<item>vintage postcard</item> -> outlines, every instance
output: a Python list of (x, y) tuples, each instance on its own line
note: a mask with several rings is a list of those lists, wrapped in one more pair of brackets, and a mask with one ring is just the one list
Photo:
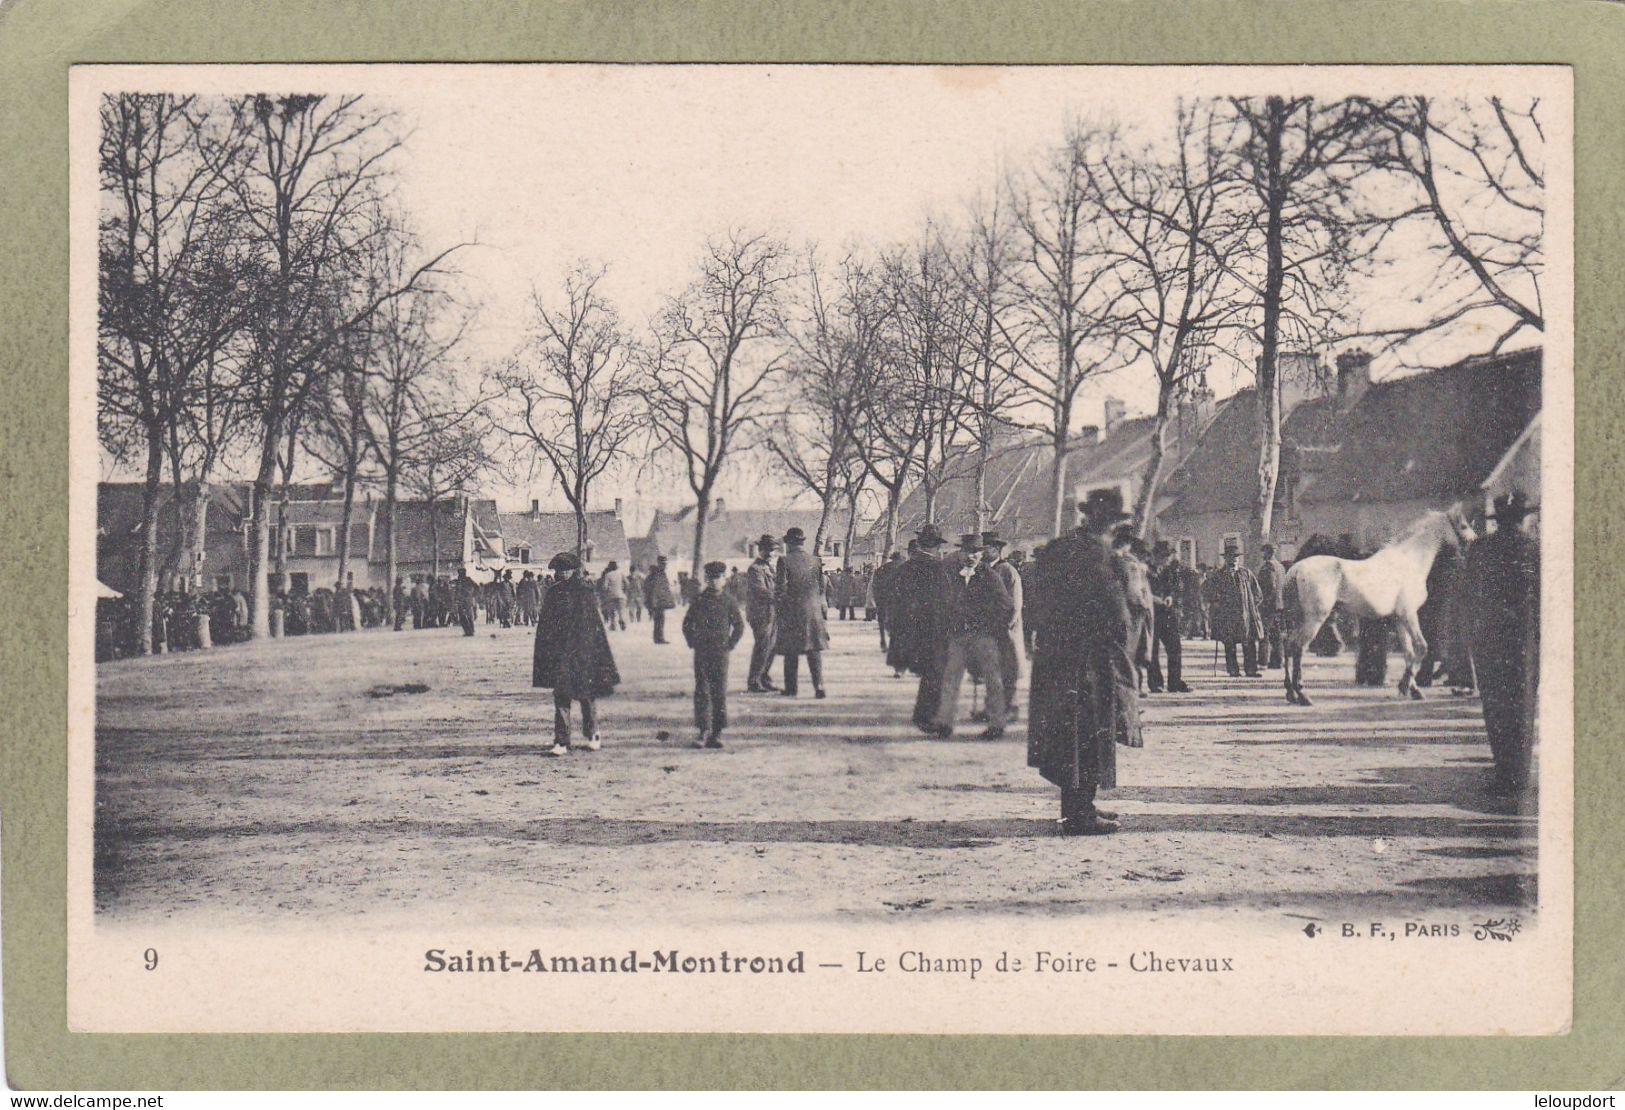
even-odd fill
[(68, 1014), (73, 1031), (607, 1031), (1532, 1035), (1566, 1031), (1573, 997), (1573, 88), (1566, 67), (541, 65), (77, 66), (71, 75), (71, 465)]

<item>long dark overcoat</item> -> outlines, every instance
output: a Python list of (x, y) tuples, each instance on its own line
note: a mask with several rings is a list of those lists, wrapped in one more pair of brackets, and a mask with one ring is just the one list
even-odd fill
[(1124, 593), (1106, 547), (1079, 532), (1052, 541), (1039, 556), (1034, 576), (1035, 649), (1030, 687), (1028, 763), (1052, 783), (1067, 790), (1093, 785), (1108, 788), (1116, 785), (1116, 732), (1121, 713), (1117, 703), (1126, 689), (1133, 697), (1134, 666), (1126, 648), (1130, 618)]
[(818, 559), (803, 548), (791, 547), (780, 559), (776, 574), (775, 637), (774, 652), (781, 655), (821, 652), (829, 647), (829, 638), (825, 622), (822, 567)]
[(666, 610), (675, 608), (675, 601), (671, 586), (664, 569), (658, 565), (650, 570), (644, 581), (643, 589), (645, 606), (651, 610)]
[(887, 665), (919, 675), (932, 667), (946, 649), (947, 627), (945, 565), (934, 557), (916, 554), (887, 571), (885, 608), (890, 638), (887, 656)]
[(1220, 567), (1215, 569), (1209, 583), (1209, 623), (1211, 637), (1221, 643), (1240, 643), (1261, 638), (1263, 627), (1260, 609), (1261, 596), (1258, 584), (1251, 571), (1239, 564), (1232, 568)]
[(611, 694), (620, 680), (593, 588), (577, 577), (553, 584), (546, 590), (538, 617), (533, 658), (533, 686), (552, 689), (570, 699), (597, 699)]

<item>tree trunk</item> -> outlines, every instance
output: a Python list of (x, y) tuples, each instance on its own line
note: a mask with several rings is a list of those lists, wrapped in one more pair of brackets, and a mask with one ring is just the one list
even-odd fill
[(887, 500), (885, 514), (884, 549), (881, 555), (882, 559), (888, 557), (897, 547), (897, 518), (901, 495), (901, 484), (887, 487)]
[(821, 513), (813, 541), (813, 550), (815, 554), (821, 554), (824, 549), (824, 539), (831, 508), (831, 502), (834, 495), (832, 490), (826, 490), (820, 500)]
[[(353, 473), (347, 473), (344, 480), (343, 503), (341, 515), (341, 531), (338, 540), (338, 561), (337, 584), (340, 588), (346, 583), (350, 557), (351, 528), (353, 516), (355, 484)], [(345, 621), (349, 631), (358, 631), (359, 627)], [(352, 597), (351, 602), (353, 608), (354, 601)]]
[(703, 581), (703, 564), (705, 531), (708, 520), (710, 500), (710, 492), (709, 488), (697, 495), (696, 514), (692, 554), (691, 574)]
[(585, 554), (588, 538), (588, 525), (586, 513), (585, 501), (584, 499), (573, 505), (576, 527), (576, 545), (575, 552), (577, 557), (585, 561)]
[(1163, 382), (1159, 391), (1158, 405), (1151, 441), (1152, 454), (1146, 468), (1134, 509), (1136, 532), (1142, 539), (1150, 540), (1155, 538), (1156, 515), (1155, 504), (1160, 487), (1167, 451), (1167, 430), (1172, 416), (1173, 402), (1173, 386), (1169, 379)]
[(153, 649), (153, 625), (157, 584), (157, 526), (163, 462), (162, 446), (158, 437), (149, 432), (147, 468), (143, 490), (142, 517), (137, 579), (141, 596), (139, 609), (141, 625), (136, 638), (137, 651), (141, 654), (150, 654)]
[(842, 567), (849, 570), (851, 564), (851, 554), (856, 532), (856, 498), (848, 498), (848, 517), (844, 540)]
[(1266, 137), (1266, 278), (1263, 291), (1261, 348), (1256, 396), (1260, 431), (1260, 445), (1257, 472), (1257, 490), (1251, 516), (1254, 552), (1271, 539), (1273, 506), (1279, 468), (1281, 424), (1279, 368), (1279, 328), (1284, 280), (1284, 260), (1282, 216), (1285, 200), (1281, 179), (1281, 148), (1285, 109), (1280, 97), (1270, 97), (1267, 102), (1269, 121)]
[(432, 497), (428, 500), (428, 513), (430, 521), (431, 541), (431, 573), (433, 578), (438, 579), (440, 572), (438, 541), (438, 517), (436, 500)]
[(1069, 437), (1063, 426), (1053, 434), (1050, 491), (1053, 514), (1051, 535), (1057, 539), (1067, 531), (1069, 522), (1067, 481)]
[(398, 480), (397, 476), (392, 469), (386, 478), (384, 523), (386, 556), (386, 580), (391, 591), (399, 575), (397, 547), (397, 514)]
[(253, 485), (250, 524), (249, 553), (252, 603), (251, 624), (251, 637), (255, 639), (269, 638), (270, 599), (269, 595), (270, 527), (269, 512), (275, 468), (275, 455), (262, 452), (262, 460)]
[(978, 454), (975, 472), (975, 489), (974, 493), (976, 505), (975, 528), (978, 532), (987, 531), (989, 523), (989, 517), (986, 492), (987, 472), (989, 461), (989, 436), (985, 431), (978, 445)]

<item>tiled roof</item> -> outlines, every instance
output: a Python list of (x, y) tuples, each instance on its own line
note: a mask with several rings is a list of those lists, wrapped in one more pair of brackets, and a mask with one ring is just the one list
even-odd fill
[[(712, 514), (706, 525), (704, 558), (737, 559), (750, 557), (753, 543), (764, 533), (780, 538), (790, 527), (800, 527), (812, 542), (821, 514), (819, 509), (727, 509)], [(674, 514), (656, 513), (649, 536), (655, 550), (642, 552), (648, 559), (662, 553), (674, 562), (686, 564), (692, 554), (694, 506), (690, 506)], [(826, 524), (825, 541), (844, 542), (847, 513), (833, 509)]]
[[(498, 513), (502, 537), (508, 548), (527, 547), (532, 551), (532, 561), (544, 561), (560, 551), (575, 551), (577, 533), (575, 516), (572, 512)], [(614, 560), (626, 565), (629, 560), (628, 544), (622, 520), (612, 511), (596, 511), (587, 513), (587, 539), (593, 550), (593, 561)]]
[[(396, 527), (397, 558), (401, 563), (430, 563), (434, 561), (437, 547), (439, 561), (443, 563), (457, 563), (463, 558), (463, 505), (454, 499), (435, 502), (435, 526), (432, 530), (428, 503), (421, 501), (397, 502)], [(381, 557), (383, 550), (381, 542), (378, 548)]]
[[(1172, 502), (1168, 510), (1178, 515), (1249, 508), (1256, 496), (1258, 455), (1260, 442), (1256, 390), (1248, 388), (1229, 398), (1189, 453), (1167, 479), (1162, 491)], [(1291, 410), (1282, 425), (1282, 474), (1312, 474), (1321, 469), (1325, 453), (1339, 442), (1348, 413), (1340, 412), (1335, 398), (1323, 397), (1303, 401)], [(1284, 484), (1277, 486), (1284, 493)]]

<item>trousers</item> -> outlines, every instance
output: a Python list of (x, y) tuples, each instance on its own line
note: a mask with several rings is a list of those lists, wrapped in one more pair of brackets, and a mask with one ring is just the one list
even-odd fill
[(1004, 728), (1007, 720), (1009, 705), (1003, 683), (999, 648), (994, 636), (978, 633), (962, 633), (951, 636), (942, 673), (940, 697), (934, 723), (939, 727), (952, 727), (956, 715), (962, 681), (968, 665), (974, 663), (987, 687), (986, 701), (990, 728), (996, 730)]
[[(1258, 673), (1257, 649), (1257, 642), (1249, 639), (1242, 642), (1244, 672), (1249, 675), (1254, 675)], [(1242, 672), (1237, 665), (1236, 644), (1227, 642), (1223, 646), (1227, 671), (1229, 675), (1236, 676)]]
[(727, 647), (712, 648), (696, 648), (693, 653), (694, 680), (694, 717), (696, 728), (711, 738), (719, 737), (727, 724), (726, 694), (729, 654)]
[(1165, 688), (1163, 669), (1160, 664), (1159, 655), (1165, 652), (1167, 657), (1166, 689), (1176, 690), (1182, 686), (1182, 649), (1180, 620), (1176, 611), (1158, 606), (1154, 614), (1153, 637), (1151, 656), (1148, 666), (1148, 686), (1154, 693)]
[(916, 727), (929, 728), (934, 725), (941, 698), (944, 655), (935, 655), (922, 666), (912, 719)]
[[(571, 715), (572, 700), (569, 696), (554, 691), (554, 728), (555, 744), (568, 747), (571, 743), (572, 727)], [(582, 736), (589, 740), (596, 735), (596, 713), (594, 699), (575, 699), (580, 711)]]
[(665, 643), (665, 618), (666, 610), (662, 608), (650, 608), (652, 624), (653, 638), (654, 643)]
[(773, 656), (774, 638), (774, 622), (771, 614), (751, 621), (753, 641), (746, 687), (753, 690), (772, 687), (770, 672)]
[[(784, 653), (784, 673), (783, 692), (792, 695), (798, 693), (799, 671), (799, 661), (803, 653)], [(821, 651), (805, 652), (809, 674), (816, 690), (823, 690)]]
[(1015, 713), (1017, 705), (1022, 647), (1018, 642), (1013, 629), (996, 640), (1000, 676), (1003, 687), (1007, 718)]

